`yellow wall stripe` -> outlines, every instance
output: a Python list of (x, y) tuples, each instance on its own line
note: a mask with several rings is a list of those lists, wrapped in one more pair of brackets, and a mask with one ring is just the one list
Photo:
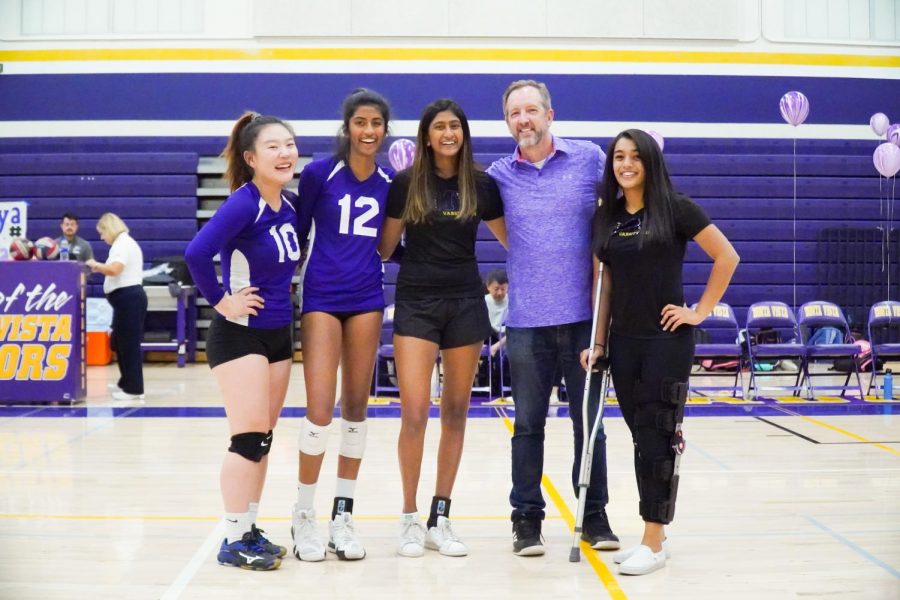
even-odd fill
[[(627, 600), (627, 596), (620, 587), (615, 577), (609, 570), (605, 563), (598, 558), (596, 551), (589, 546), (586, 542), (582, 541), (580, 545), (582, 553), (597, 574), (610, 596), (615, 600)], [(549, 477), (545, 473), (542, 477), (542, 484), (551, 500), (557, 508), (567, 525), (570, 532), (574, 533), (575, 518)], [(513, 424), (502, 407), (497, 410), (510, 434), (514, 432)]]
[(263, 47), (246, 49), (236, 48), (195, 48), (95, 49), (13, 50), (0, 51), (0, 62), (97, 61), (177, 61), (278, 60), (332, 61), (339, 60), (413, 61), (521, 61), (643, 63), (738, 64), (900, 68), (900, 55), (880, 55), (699, 51), (610, 50), (479, 48), (296, 48)]

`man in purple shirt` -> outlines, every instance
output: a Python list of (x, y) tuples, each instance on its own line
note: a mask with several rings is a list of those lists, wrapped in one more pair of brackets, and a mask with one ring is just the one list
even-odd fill
[[(503, 95), (504, 116), (510, 132), (519, 144), (512, 155), (493, 162), (488, 171), (500, 187), (509, 237), (508, 270), (510, 285), (507, 343), (515, 408), (515, 429), (512, 441), (512, 489), (513, 553), (522, 556), (544, 555), (541, 533), (545, 504), (540, 488), (543, 469), (544, 431), (554, 377), (558, 367), (565, 378), (574, 432), (574, 461), (571, 478), (577, 495), (583, 436), (581, 395), (585, 374), (578, 361), (581, 350), (590, 346), (592, 273), (591, 227), (605, 155), (594, 143), (553, 137), (549, 130), (554, 114), (547, 86), (534, 80), (513, 81)], [(610, 528), (604, 507), (608, 501), (604, 431), (600, 429), (594, 449), (582, 537), (595, 549), (618, 550), (619, 541)], [(599, 386), (592, 386), (590, 422), (598, 406)]]

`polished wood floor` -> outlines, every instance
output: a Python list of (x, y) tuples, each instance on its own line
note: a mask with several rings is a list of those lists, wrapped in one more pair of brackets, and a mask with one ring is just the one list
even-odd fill
[[(509, 514), (509, 406), (485, 409), (469, 420), (465, 453), (453, 499), (454, 527), (471, 549), (467, 558), (447, 558), (432, 552), (417, 560), (394, 555), (401, 490), (395, 452), (399, 420), (389, 413), (370, 420), (368, 448), (358, 488), (355, 519), (369, 555), (360, 562), (301, 563), (289, 555), (279, 571), (260, 573), (219, 566), (214, 557), (222, 536), (218, 473), (228, 434), (213, 381), (205, 365), (147, 365), (148, 394), (145, 406), (108, 400), (105, 387), (114, 377), (114, 367), (91, 367), (87, 406), (0, 413), (0, 507), (0, 599), (143, 598), (597, 598), (788, 599), (799, 598), (900, 599), (900, 403), (873, 415), (817, 415), (788, 410), (772, 417), (733, 413), (688, 418), (677, 518), (669, 530), (673, 555), (665, 569), (644, 577), (619, 576), (609, 554), (590, 551), (581, 563), (569, 563), (570, 523), (576, 504), (568, 481), (572, 449), (568, 418), (549, 418), (546, 443), (547, 555), (535, 559), (511, 554)], [(295, 494), (298, 410), (293, 410), (276, 431), (260, 523), (274, 542), (290, 545), (290, 510)], [(629, 439), (621, 417), (607, 418), (610, 522), (626, 546), (637, 542), (641, 531)], [(438, 421), (430, 422), (419, 507), (426, 511), (433, 487)], [(316, 505), (322, 515), (330, 509), (338, 438), (332, 436)], [(303, 406), (302, 365), (294, 369), (287, 407)]]

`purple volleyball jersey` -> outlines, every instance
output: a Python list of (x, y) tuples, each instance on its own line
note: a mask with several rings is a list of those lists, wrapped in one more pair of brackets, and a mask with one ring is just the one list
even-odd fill
[(303, 270), (303, 312), (321, 311), (332, 312), (378, 310), (384, 307), (383, 282), (383, 269), (377, 247), (384, 219), (387, 195), (394, 173), (392, 169), (377, 165), (373, 174), (364, 181), (359, 181), (348, 166), (341, 160), (331, 157), (311, 162), (302, 170), (299, 188), (300, 202), (298, 214), (298, 230), (309, 231), (309, 251)]
[[(214, 306), (224, 297), (226, 290), (232, 294), (246, 287), (258, 287), (257, 294), (266, 301), (256, 316), (251, 315), (229, 320), (235, 323), (255, 328), (274, 329), (289, 325), (293, 318), (293, 307), (291, 299), (291, 281), (301, 254), (300, 240), (306, 235), (297, 235), (297, 197), (289, 191), (282, 191), (281, 208), (276, 213), (261, 197), (259, 190), (252, 182), (248, 182), (232, 194), (201, 229), (189, 245), (185, 253), (185, 258), (197, 287), (210, 304)], [(218, 284), (213, 259), (216, 253), (220, 255), (222, 271), (222, 285)]]

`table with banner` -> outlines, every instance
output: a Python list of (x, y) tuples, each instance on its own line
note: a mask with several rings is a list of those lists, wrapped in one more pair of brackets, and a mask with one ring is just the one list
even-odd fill
[(33, 261), (0, 261), (0, 404), (20, 404), (58, 402), (71, 404), (84, 398), (86, 391), (85, 336), (85, 273), (80, 263), (59, 261)]

